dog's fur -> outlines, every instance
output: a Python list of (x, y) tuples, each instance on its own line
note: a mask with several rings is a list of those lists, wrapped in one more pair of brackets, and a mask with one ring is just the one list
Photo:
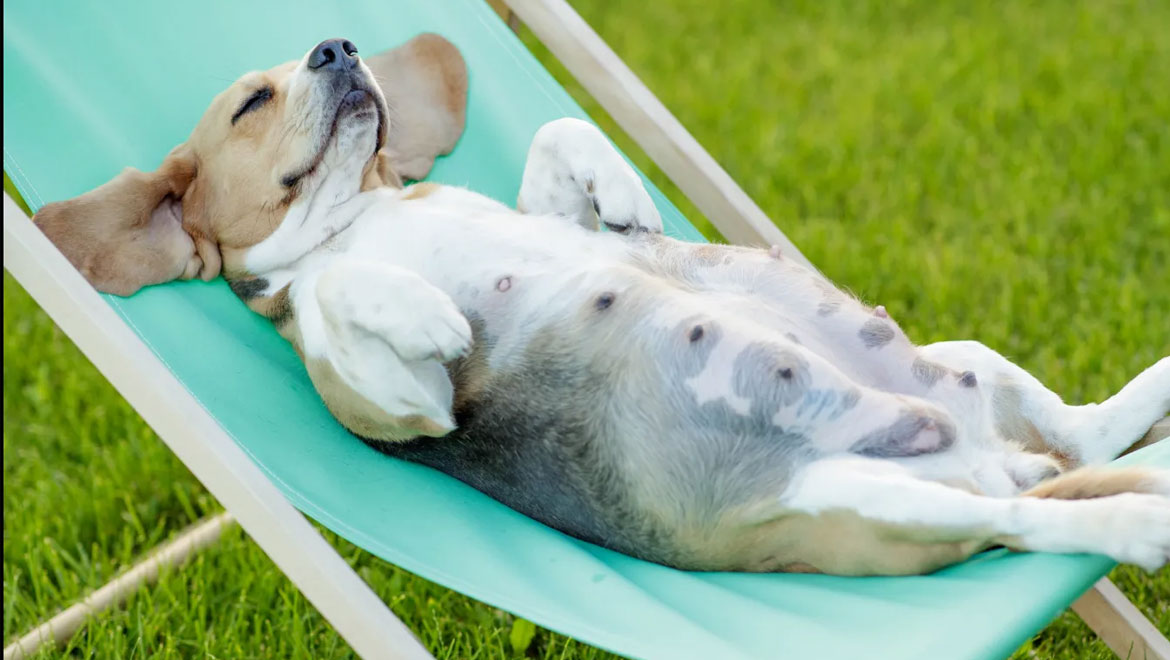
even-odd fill
[(1162, 359), (1102, 405), (1070, 406), (1010, 361), (975, 341), (913, 346), (884, 309), (867, 307), (774, 249), (685, 244), (662, 236), (659, 215), (637, 176), (595, 128), (576, 119), (551, 122), (534, 136), (516, 211), (465, 189), (425, 183), (402, 188), (400, 179), (420, 179), (462, 132), (467, 73), (455, 47), (432, 34), (363, 62), (334, 43), (334, 63), (313, 68), (326, 42), (299, 61), (245, 76), (216, 98), (191, 135), (152, 174), (131, 170), (80, 198), (44, 206), (35, 221), (97, 288), (125, 296), (150, 283), (223, 273), (236, 293), (294, 344), (328, 409), (352, 432), (387, 453), (436, 467), (559, 530), (633, 555), (683, 568), (759, 571), (807, 570), (844, 574), (903, 574), (930, 571), (997, 543), (1021, 550), (1101, 553), (1153, 569), (1170, 559), (1170, 479), (1161, 472), (1091, 468), (1120, 454), (1170, 408), (1170, 359)]

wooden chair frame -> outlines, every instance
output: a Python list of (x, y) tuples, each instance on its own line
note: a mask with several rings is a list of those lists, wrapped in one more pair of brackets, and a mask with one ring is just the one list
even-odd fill
[[(422, 659), (431, 657), (415, 637), (291, 503), (277, 489), (175, 377), (43, 235), (6, 192), (4, 200), (4, 265), (89, 359), (138, 412), (228, 512), (199, 525), (149, 555), (145, 561), (4, 649), (4, 660), (21, 658), (47, 643), (64, 643), (87, 618), (120, 601), (135, 589), (153, 579), (162, 566), (173, 565), (217, 539), (224, 525), (237, 521), (362, 658)], [(515, 30), (522, 21), (731, 243), (779, 246), (794, 259), (812, 265), (624, 63), (564, 0), (487, 0)], [(1170, 642), (1104, 577), (1071, 606), (1120, 657), (1170, 660)]]

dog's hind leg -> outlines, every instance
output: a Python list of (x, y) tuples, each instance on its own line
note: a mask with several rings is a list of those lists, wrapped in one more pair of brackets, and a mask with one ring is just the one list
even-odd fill
[(982, 388), (989, 401), (996, 428), (1005, 438), (1023, 443), (1028, 450), (1054, 454), (1066, 467), (1102, 463), (1117, 457), (1142, 437), (1151, 426), (1170, 411), (1170, 358), (1163, 358), (1133, 379), (1116, 394), (1103, 402), (1069, 406), (1033, 376), (998, 353), (976, 341), (952, 341), (927, 345), (921, 349), (930, 359), (957, 370), (970, 370), (977, 374)]
[(1096, 553), (1154, 570), (1170, 561), (1170, 498), (1161, 495), (1129, 493), (1076, 501), (1029, 497), (993, 498), (915, 478), (892, 462), (855, 457), (820, 459), (801, 468), (779, 499), (780, 509), (757, 511), (765, 520), (751, 520), (747, 528), (753, 536), (739, 539), (755, 556), (755, 563), (745, 560), (743, 568), (750, 570), (809, 570), (846, 575), (888, 575), (924, 573), (955, 563), (987, 547), (1000, 544), (1016, 550), (1064, 553)]
[(595, 125), (571, 117), (548, 122), (538, 130), (531, 144), (516, 208), (526, 214), (561, 215), (589, 229), (599, 229), (599, 223), (618, 233), (662, 232), (662, 223), (659, 213), (637, 175)]
[(334, 262), (322, 270), (297, 279), (293, 292), (300, 346), (313, 384), (332, 413), (348, 429), (367, 440), (398, 441), (420, 436), (441, 436), (455, 428), (451, 412), (453, 388), (444, 364), (468, 352), (472, 334), (468, 323), (448, 296), (413, 272), (385, 264), (349, 259)]

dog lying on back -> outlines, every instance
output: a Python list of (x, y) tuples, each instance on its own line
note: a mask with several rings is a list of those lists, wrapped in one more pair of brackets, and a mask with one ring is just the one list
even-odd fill
[(402, 179), (421, 179), (463, 131), (467, 73), (455, 47), (435, 35), (424, 35), (364, 62), (348, 40), (325, 40), (298, 61), (244, 76), (215, 99), (191, 135), (152, 173), (129, 170), (88, 194), (41, 208), (35, 222), (98, 289), (125, 296), (148, 284), (223, 274), (235, 292), (294, 345), (326, 406), (351, 432), (388, 454), (433, 466), (566, 533), (643, 558), (682, 568), (754, 571), (817, 571), (847, 575), (923, 573), (997, 544), (1020, 550), (1100, 553), (1153, 570), (1170, 560), (1170, 479), (1165, 472), (1092, 468), (1121, 454), (1170, 409), (1170, 359), (1163, 358), (1102, 405), (1070, 406), (1019, 367), (980, 343), (963, 341), (914, 346), (882, 307), (869, 308), (777, 250), (691, 244), (663, 237), (661, 220), (641, 181), (594, 126), (571, 118), (548, 123), (533, 138), (516, 210), (463, 188), (421, 183), (402, 188)]

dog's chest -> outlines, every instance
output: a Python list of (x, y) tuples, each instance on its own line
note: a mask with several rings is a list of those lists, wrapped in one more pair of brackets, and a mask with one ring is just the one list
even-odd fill
[(471, 208), (461, 205), (399, 203), (380, 213), (367, 213), (351, 228), (338, 256), (377, 260), (412, 270), (449, 295), (468, 317), (482, 322), (492, 334), (504, 334), (563, 312), (588, 292), (580, 286), (593, 274), (629, 261), (629, 246), (620, 236), (588, 231), (561, 217), (526, 216), (503, 208)]

